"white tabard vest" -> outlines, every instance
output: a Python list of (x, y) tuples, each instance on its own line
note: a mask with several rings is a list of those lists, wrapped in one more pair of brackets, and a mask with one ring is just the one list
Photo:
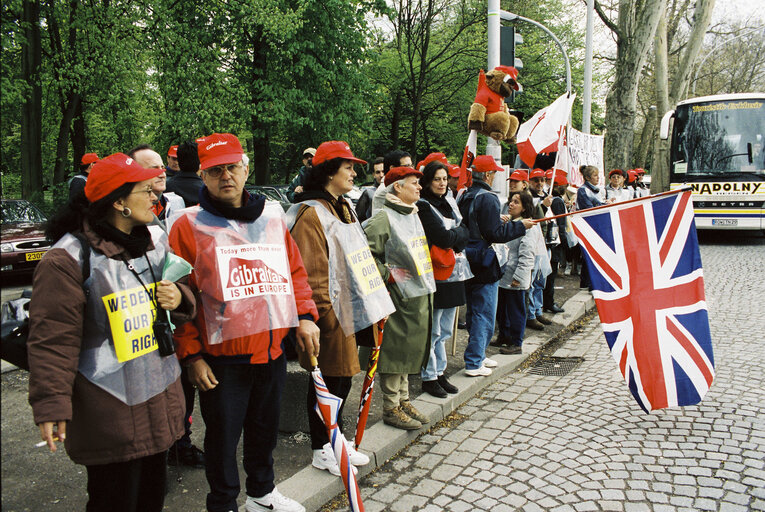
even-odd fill
[[(473, 275), (464, 252), (455, 252), (455, 266), (450, 276), (446, 279), (438, 282), (459, 282), (466, 281), (474, 276)], [(450, 230), (462, 222), (462, 217), (456, 202), (449, 192), (444, 198), (450, 205), (455, 216), (455, 219), (447, 218), (436, 208), (428, 202), (428, 204), (435, 213), (441, 220), (446, 230)]]
[[(390, 236), (385, 245), (385, 263), (391, 270), (396, 285), (404, 298), (412, 298), (434, 293), (436, 289), (427, 240), (421, 223), (417, 214), (402, 214), (386, 206), (382, 208), (388, 216), (391, 230)], [(396, 268), (406, 272), (395, 272)]]
[[(160, 281), (168, 247), (166, 233), (156, 225), (149, 228), (155, 248), (143, 257), (127, 260), (141, 278), (142, 284), (122, 260), (109, 258), (92, 249), (90, 257), (90, 275), (83, 285), (88, 294), (83, 325), (83, 336), (78, 369), (88, 380), (130, 406), (143, 403), (163, 391), (180, 376), (180, 368), (176, 356), (160, 357), (152, 326), (156, 314), (154, 296), (156, 284), (148, 265), (147, 256), (156, 279)], [(83, 256), (80, 242), (72, 234), (66, 234), (53, 247), (66, 249), (81, 265)]]
[(298, 317), (285, 238), (286, 226), (284, 212), (278, 203), (266, 202), (262, 214), (253, 222), (233, 220), (215, 215), (198, 206), (185, 209), (180, 213), (187, 216), (193, 229), (197, 247), (194, 275), (199, 289), (209, 344), (218, 344), (226, 341), (280, 328), (290, 328), (298, 325)]
[[(346, 337), (371, 325), (394, 312), (395, 308), (369, 248), (365, 235), (358, 221), (347, 225), (331, 214), (321, 202), (309, 200), (301, 203), (314, 209), (321, 224), (328, 245), (329, 293), (333, 310)], [(296, 204), (287, 212), (288, 226), (292, 229), (301, 204)]]

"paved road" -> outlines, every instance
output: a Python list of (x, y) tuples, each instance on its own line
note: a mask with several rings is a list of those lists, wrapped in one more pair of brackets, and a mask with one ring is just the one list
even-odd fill
[[(507, 376), (458, 409), (451, 421), (425, 435), (360, 483), (366, 511), (559, 511), (734, 511), (765, 510), (765, 318), (762, 301), (765, 296), (765, 239), (730, 237), (703, 238), (702, 254), (716, 363), (716, 381), (700, 405), (645, 414), (634, 402), (610, 355), (597, 319), (592, 321), (560, 347), (555, 355), (584, 356), (585, 360), (566, 376), (540, 376), (520, 371)], [(347, 510), (347, 506), (328, 505), (322, 510)]]

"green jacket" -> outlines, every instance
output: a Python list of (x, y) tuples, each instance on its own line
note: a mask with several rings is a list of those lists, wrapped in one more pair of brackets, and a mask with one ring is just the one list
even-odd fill
[[(412, 208), (394, 204), (386, 200), (384, 208), (376, 213), (367, 223), (365, 230), (370, 248), (396, 308), (396, 312), (389, 317), (384, 328), (384, 335), (378, 363), (378, 372), (383, 373), (417, 374), (429, 356), (431, 327), (433, 311), (433, 295), (429, 294), (411, 299), (404, 299), (394, 282), (388, 282), (390, 274), (385, 264), (385, 246), (390, 236), (391, 228), (385, 207), (404, 214), (410, 213), (416, 216)], [(362, 348), (359, 355), (365, 369), (369, 351)]]

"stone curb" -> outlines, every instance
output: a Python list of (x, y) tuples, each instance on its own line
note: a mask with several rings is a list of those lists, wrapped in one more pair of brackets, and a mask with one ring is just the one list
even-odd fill
[[(516, 369), (530, 356), (546, 344), (564, 328), (583, 317), (590, 310), (596, 306), (589, 291), (580, 291), (563, 305), (565, 312), (552, 316), (556, 329), (551, 333), (539, 333), (528, 330), (524, 343), (524, 355), (506, 355), (498, 354), (491, 357), (499, 363), (490, 376), (478, 378), (469, 377), (462, 372), (457, 373), (450, 377), (450, 381), (460, 389), (459, 393), (440, 400), (425, 393), (412, 400), (415, 407), (430, 418), (430, 422), (427, 427), (416, 431), (405, 431), (391, 427), (380, 421), (368, 427), (365, 433), (362, 451), (370, 457), (370, 464), (358, 468), (357, 478), (363, 477), (382, 465), (412, 442), (420, 435), (427, 432), (433, 425), (443, 419), (482, 390)], [(310, 512), (314, 512), (345, 490), (342, 481), (328, 472), (316, 469), (309, 465), (278, 485), (280, 493), (298, 501)], [(246, 512), (243, 504), (238, 511)]]

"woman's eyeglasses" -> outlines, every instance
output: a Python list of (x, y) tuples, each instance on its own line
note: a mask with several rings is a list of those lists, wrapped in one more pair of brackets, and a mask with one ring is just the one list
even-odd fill
[(147, 188), (143, 190), (139, 190), (131, 192), (130, 194), (146, 194), (150, 197), (153, 193), (153, 189), (150, 187)]

